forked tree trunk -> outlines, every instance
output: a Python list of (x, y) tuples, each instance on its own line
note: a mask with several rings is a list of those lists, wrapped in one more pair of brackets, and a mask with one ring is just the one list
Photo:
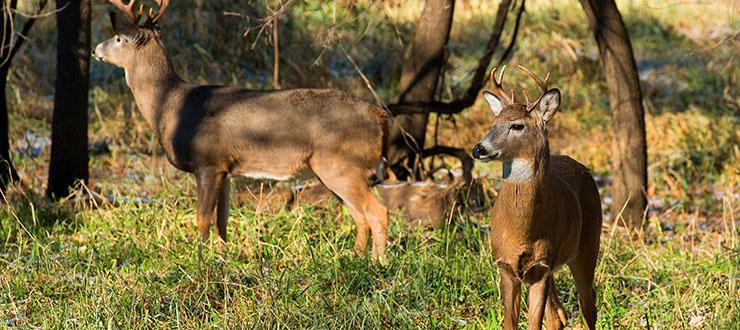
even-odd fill
[(52, 142), (47, 195), (53, 198), (61, 198), (66, 196), (77, 181), (87, 181), (89, 177), (88, 166), (88, 139), (87, 135), (88, 123), (87, 109), (88, 105), (89, 67), (90, 55), (90, 0), (56, 0), (57, 8), (67, 7), (57, 13), (58, 44), (57, 49), (57, 73), (55, 89), (54, 109), (52, 123)]
[[(445, 48), (448, 42), (455, 4), (455, 0), (426, 0), (422, 14), (409, 52), (402, 73), (400, 84), (401, 95), (398, 103), (428, 102), (433, 101), (436, 92), (440, 74), (445, 63)], [(417, 153), (420, 153), (424, 146), (429, 113), (401, 114), (395, 117), (394, 124), (390, 131), (390, 137), (387, 152), (387, 158), (397, 176), (402, 178), (410, 173), (403, 171), (404, 166), (397, 164), (404, 159), (408, 159), (408, 168), (413, 168)], [(411, 136), (404, 138), (400, 128), (401, 127)]]
[(629, 37), (620, 13), (614, 0), (579, 0), (585, 11), (599, 48), (601, 67), (605, 74), (607, 82), (610, 108), (612, 113), (612, 122), (614, 139), (612, 153), (613, 180), (612, 185), (612, 202), (611, 211), (614, 218), (625, 208), (622, 215), (629, 226), (637, 227), (642, 224), (643, 214), (647, 204), (645, 192), (647, 187), (647, 156), (644, 112), (638, 74)]

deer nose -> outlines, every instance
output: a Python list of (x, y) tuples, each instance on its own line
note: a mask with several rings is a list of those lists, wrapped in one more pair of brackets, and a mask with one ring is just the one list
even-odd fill
[(473, 147), (472, 152), (473, 158), (480, 159), (483, 155), (487, 154), (487, 150), (479, 143)]

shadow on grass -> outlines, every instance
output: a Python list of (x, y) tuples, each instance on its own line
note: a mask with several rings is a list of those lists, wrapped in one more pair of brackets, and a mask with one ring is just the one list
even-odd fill
[(713, 43), (712, 37), (701, 45), (687, 36), (685, 31), (678, 31), (672, 27), (664, 24), (657, 18), (648, 13), (637, 11), (632, 11), (624, 18), (635, 50), (643, 94), (649, 105), (648, 110), (658, 114), (664, 112), (682, 112), (696, 107), (706, 115), (717, 116), (733, 114), (733, 110), (723, 102), (724, 89), (731, 84), (732, 69), (726, 71), (727, 65), (732, 63), (732, 46), (728, 44), (723, 46), (719, 40), (713, 47), (706, 44)]
[(0, 211), (0, 238), (5, 242), (12, 242), (18, 239), (18, 235), (32, 234), (37, 240), (49, 235), (41, 233), (56, 233), (67, 234), (75, 232), (79, 226), (81, 218), (76, 215), (83, 209), (63, 203), (52, 202), (44, 196), (32, 191), (26, 191), (21, 193), (13, 193), (0, 203), (3, 207)]

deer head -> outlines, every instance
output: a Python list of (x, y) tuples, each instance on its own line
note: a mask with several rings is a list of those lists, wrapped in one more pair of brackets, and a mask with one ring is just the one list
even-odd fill
[(549, 154), (547, 147), (547, 123), (557, 112), (560, 102), (560, 91), (556, 88), (548, 90), (547, 85), (549, 74), (543, 80), (526, 68), (518, 66), (523, 71), (535, 81), (542, 91), (542, 95), (534, 102), (530, 102), (528, 93), (524, 89), (525, 103), (516, 102), (514, 91), (506, 92), (503, 87), (503, 77), (505, 66), (501, 71), (498, 79), (494, 76), (496, 68), (491, 71), (489, 87), (484, 90), (482, 94), (494, 114), (494, 118), (491, 130), (472, 150), (473, 157), (482, 161), (502, 160), (506, 163), (518, 161), (533, 164), (538, 156), (545, 152)]
[[(160, 7), (155, 15), (152, 7), (145, 15), (143, 5), (139, 5), (138, 14), (133, 11), (136, 0), (131, 0), (125, 5), (122, 0), (109, 0), (112, 4), (124, 13), (128, 19), (122, 18), (111, 12), (110, 17), (113, 28), (116, 35), (96, 46), (92, 54), (94, 58), (103, 62), (109, 63), (125, 69), (131, 68), (135, 64), (141, 61), (140, 55), (148, 48), (154, 46), (155, 50), (164, 51), (159, 40), (160, 31), (157, 23), (167, 8), (170, 0), (155, 0)], [(138, 22), (146, 15), (142, 23)]]

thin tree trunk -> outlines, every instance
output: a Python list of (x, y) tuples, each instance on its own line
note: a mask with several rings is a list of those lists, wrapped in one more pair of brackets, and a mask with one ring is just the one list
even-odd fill
[(54, 108), (52, 123), (52, 143), (47, 196), (54, 198), (61, 198), (66, 196), (77, 181), (87, 181), (89, 177), (88, 166), (88, 150), (87, 123), (90, 47), (90, 0), (56, 0), (57, 8), (68, 7), (57, 13), (58, 45)]
[(647, 204), (645, 193), (647, 186), (647, 157), (644, 112), (638, 74), (629, 37), (620, 13), (614, 0), (579, 0), (585, 11), (599, 48), (601, 66), (606, 76), (614, 137), (612, 156), (613, 175), (612, 188), (612, 214), (615, 218), (624, 209), (622, 215), (629, 226), (637, 227), (642, 224), (643, 214)]
[(0, 68), (0, 191), (4, 191), (11, 182), (18, 180), (18, 176), (16, 171), (12, 164), (9, 151), (10, 147), (9, 140), (9, 124), (6, 89), (6, 84), (8, 72), (8, 67)]
[(10, 64), (10, 56), (12, 45), (12, 33), (11, 24), (13, 19), (11, 11), (5, 9), (8, 8), (7, 0), (3, 0), (2, 21), (2, 47), (0, 50), (0, 60), (2, 64), (0, 67), (0, 190), (4, 191), (11, 182), (17, 179), (17, 175), (16, 171), (12, 165), (9, 150), (10, 145), (9, 140), (9, 129), (6, 87)]
[[(440, 74), (445, 63), (445, 50), (449, 37), (454, 8), (454, 0), (426, 0), (418, 27), (404, 66), (400, 82), (401, 90), (400, 103), (429, 102), (433, 100), (436, 92)], [(397, 164), (404, 159), (407, 159), (407, 167), (413, 168), (417, 155), (424, 147), (426, 130), (428, 121), (429, 113), (416, 113), (396, 116), (391, 130), (387, 155), (389, 162), (397, 175), (402, 178), (409, 174), (404, 169), (403, 165)], [(403, 129), (411, 136), (403, 136)]]
[[(14, 33), (12, 24), (15, 16), (14, 11), (17, 5), (17, 0), (3, 0), (2, 5), (2, 32), (0, 36), (2, 39), (0, 51), (0, 191), (4, 191), (11, 182), (19, 180), (18, 174), (12, 164), (12, 160), (10, 156), (9, 125), (9, 115), (6, 90), (7, 84), (7, 79), (13, 59), (22, 46), (35, 22), (38, 17), (29, 17), (24, 24), (20, 32), (21, 37), (14, 39)], [(39, 14), (45, 6), (48, 0), (43, 0), (39, 2)]]

